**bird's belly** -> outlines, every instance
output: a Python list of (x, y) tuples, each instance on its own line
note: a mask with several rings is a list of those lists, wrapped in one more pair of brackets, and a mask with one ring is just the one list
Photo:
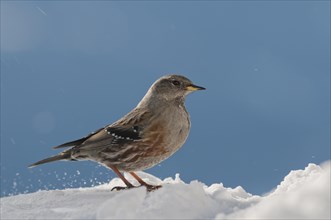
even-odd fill
[[(144, 170), (152, 167), (168, 158), (178, 150), (185, 142), (188, 136), (190, 128), (190, 124), (187, 112), (185, 111), (181, 111), (177, 112), (173, 112), (172, 116), (167, 123), (156, 123), (150, 126), (146, 133), (147, 135), (140, 140), (127, 145), (120, 150), (115, 152), (103, 152), (99, 158), (103, 157), (104, 159), (98, 162), (105, 164), (110, 164), (116, 166), (121, 171), (127, 172)], [(160, 126), (165, 124), (169, 126)], [(185, 118), (185, 120), (181, 119)]]
[(168, 152), (161, 155), (155, 156), (150, 156), (146, 157), (142, 156), (136, 161), (129, 163), (120, 163), (116, 164), (116, 167), (121, 171), (127, 172), (140, 171), (145, 170), (151, 168), (156, 165), (160, 163), (170, 157), (174, 152)]
[(144, 146), (141, 151), (131, 155), (131, 158), (116, 165), (119, 170), (127, 172), (145, 170), (154, 166), (158, 164), (168, 158), (176, 152), (185, 142), (188, 136), (189, 129), (180, 129), (174, 135), (170, 135), (174, 138), (168, 142), (168, 145), (150, 146)]

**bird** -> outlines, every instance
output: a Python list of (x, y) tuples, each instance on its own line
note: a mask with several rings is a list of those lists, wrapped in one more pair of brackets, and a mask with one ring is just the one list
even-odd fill
[[(80, 139), (72, 141), (53, 147), (54, 149), (67, 148), (57, 155), (44, 159), (34, 163), (29, 166), (31, 168), (41, 164), (62, 160), (73, 161), (88, 160), (97, 162), (114, 171), (115, 174), (125, 183), (126, 187), (117, 186), (112, 188), (112, 190), (119, 190), (145, 186), (148, 191), (153, 191), (163, 186), (160, 185), (151, 185), (142, 180), (135, 172), (145, 170), (158, 164), (173, 155), (176, 151), (182, 147), (188, 137), (191, 125), (190, 118), (185, 106), (185, 99), (187, 95), (195, 91), (202, 90), (206, 88), (194, 84), (186, 76), (172, 74), (163, 76), (154, 82), (138, 105), (126, 115), (113, 123), (97, 130)], [(123, 174), (125, 172), (129, 173), (141, 185), (135, 186), (126, 179)]]

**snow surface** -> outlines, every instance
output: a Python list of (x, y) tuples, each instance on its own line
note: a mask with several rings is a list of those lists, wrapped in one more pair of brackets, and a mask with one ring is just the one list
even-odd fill
[[(41, 191), (33, 193), (1, 198), (1, 219), (122, 219), (126, 218), (143, 219), (167, 219), (171, 218), (182, 219), (281, 219), (330, 219), (330, 170), (331, 162), (327, 161), (321, 165), (310, 164), (303, 170), (291, 171), (275, 189), (266, 195), (260, 196), (247, 193), (242, 187), (230, 188), (224, 187), (222, 183), (208, 186), (198, 181), (193, 181), (189, 184), (182, 182), (178, 173), (175, 178), (167, 178), (162, 180), (143, 172), (137, 173), (145, 180), (150, 183), (164, 185), (161, 189), (149, 193), (143, 188), (112, 192), (110, 188), (123, 184), (120, 179), (115, 178), (108, 184), (87, 188)], [(131, 176), (126, 177), (134, 182)]]

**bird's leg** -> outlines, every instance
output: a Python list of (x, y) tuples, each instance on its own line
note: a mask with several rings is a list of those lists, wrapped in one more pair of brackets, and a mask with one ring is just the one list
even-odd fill
[(138, 175), (133, 172), (130, 172), (130, 173), (139, 183), (147, 188), (147, 191), (153, 191), (162, 187), (161, 185), (151, 185), (143, 181)]
[(112, 188), (111, 191), (116, 190), (116, 191), (126, 189), (134, 188), (134, 187), (121, 173), (115, 166), (109, 165), (107, 166), (110, 167), (121, 179), (126, 185), (128, 187), (124, 187), (118, 186)]

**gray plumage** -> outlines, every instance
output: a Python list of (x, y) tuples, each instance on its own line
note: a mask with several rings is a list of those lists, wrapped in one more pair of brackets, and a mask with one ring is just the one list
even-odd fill
[[(134, 187), (124, 177), (120, 172), (130, 172), (141, 184), (146, 186), (148, 190), (153, 190), (161, 186), (152, 186), (142, 181), (134, 172), (150, 168), (171, 156), (174, 153), (184, 144), (188, 136), (190, 128), (190, 118), (184, 104), (186, 95), (197, 90), (202, 90), (205, 88), (194, 85), (190, 80), (183, 76), (177, 75), (168, 75), (162, 77), (153, 84), (144, 97), (134, 109), (122, 118), (112, 124), (98, 130), (80, 139), (62, 144), (53, 148), (71, 147), (58, 155), (42, 160), (31, 165), (31, 167), (41, 164), (58, 160), (90, 160), (98, 162), (110, 168), (124, 181), (128, 188)], [(122, 189), (120, 186), (116, 189)]]

